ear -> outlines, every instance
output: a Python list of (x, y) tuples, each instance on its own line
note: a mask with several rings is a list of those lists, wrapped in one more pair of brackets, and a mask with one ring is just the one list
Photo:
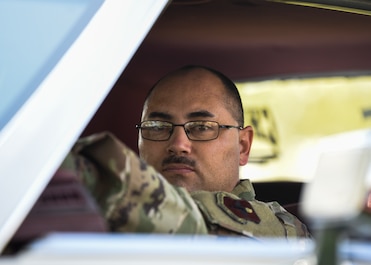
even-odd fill
[(250, 126), (248, 126), (240, 130), (240, 140), (239, 138), (240, 144), (240, 158), (239, 165), (242, 166), (247, 164), (251, 147), (252, 142), (253, 138), (253, 128)]

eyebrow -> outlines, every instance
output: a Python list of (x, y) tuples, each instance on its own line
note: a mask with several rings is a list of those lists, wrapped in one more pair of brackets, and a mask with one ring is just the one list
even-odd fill
[[(189, 113), (186, 117), (189, 119), (200, 118), (212, 118), (216, 116), (210, 112), (206, 110), (199, 110), (201, 111), (197, 111)], [(173, 117), (174, 116), (167, 113), (162, 112), (158, 112), (154, 111), (155, 112), (151, 112), (148, 116), (148, 118), (153, 119), (159, 118), (157, 119), (171, 120)]]
[(171, 120), (173, 116), (169, 114), (163, 112), (159, 112), (153, 111), (155, 112), (151, 112), (148, 116), (148, 118), (152, 119), (157, 118), (163, 119), (166, 120)]
[(205, 110), (200, 110), (202, 111), (198, 111), (192, 112), (188, 114), (187, 113), (187, 118), (191, 119), (196, 118), (211, 118), (216, 116), (210, 112)]

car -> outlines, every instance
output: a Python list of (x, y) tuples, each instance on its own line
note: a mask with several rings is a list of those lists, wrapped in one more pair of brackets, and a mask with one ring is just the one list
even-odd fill
[[(187, 237), (176, 238), (107, 234), (89, 197), (67, 177), (56, 176), (55, 172), (77, 138), (108, 130), (137, 152), (137, 133), (135, 126), (140, 120), (141, 108), (147, 92), (156, 81), (168, 72), (186, 64), (199, 64), (215, 68), (233, 79), (240, 90), (245, 108), (246, 123), (254, 126), (255, 138), (249, 163), (241, 169), (241, 177), (252, 179), (257, 193), (257, 198), (264, 201), (276, 200), (308, 223), (314, 229), (333, 223), (333, 209), (339, 209), (337, 202), (328, 204), (314, 199), (319, 194), (333, 198), (339, 190), (319, 190), (317, 178), (335, 167), (330, 154), (331, 167), (319, 167), (322, 151), (316, 148), (334, 140), (337, 146), (345, 139), (353, 139), (342, 151), (347, 158), (349, 149), (356, 147), (364, 150), (354, 162), (369, 161), (369, 129), (371, 125), (371, 38), (371, 5), (366, 1), (333, 1), (199, 0), (173, 0), (117, 1), (113, 0), (75, 1), (4, 1), (0, 2), (0, 33), (9, 37), (0, 43), (0, 50), (6, 59), (0, 62), (1, 69), (0, 100), (0, 176), (5, 184), (0, 186), (0, 196), (6, 204), (2, 204), (0, 216), (0, 264), (55, 263), (62, 257), (64, 261), (77, 262), (82, 259), (98, 262), (100, 258), (111, 255), (112, 259), (104, 262), (132, 261), (151, 262), (137, 251), (141, 247), (156, 257), (159, 264), (175, 240), (179, 247), (172, 248), (175, 254), (167, 259), (181, 261), (214, 262), (206, 257), (220, 257), (216, 261), (227, 263), (231, 252), (236, 255), (235, 264), (254, 254), (256, 264), (275, 264), (280, 257), (283, 262), (293, 264), (305, 257), (310, 265), (316, 255), (314, 244), (288, 246), (273, 242), (269, 255), (256, 245), (251, 245), (251, 251), (244, 250), (246, 244), (237, 239), (229, 239), (233, 247), (226, 247), (225, 241), (206, 238), (198, 240)], [(62, 218), (47, 209), (56, 209), (41, 203), (56, 197), (62, 198), (66, 189), (60, 187), (61, 182), (70, 190), (71, 185), (83, 202), (86, 211), (97, 219), (92, 234), (79, 234), (85, 224), (74, 221), (62, 223), (68, 227), (56, 227), (54, 220)], [(368, 209), (367, 193), (359, 190), (370, 184), (365, 183), (369, 163), (365, 162), (356, 181), (345, 177), (339, 179), (341, 193), (349, 186), (355, 186), (344, 197), (358, 194), (356, 203), (339, 208), (350, 210), (337, 212), (348, 232), (359, 222), (353, 218)], [(363, 243), (344, 241), (340, 248), (346, 260), (356, 252), (358, 260), (371, 260), (363, 248), (371, 245), (368, 237)], [(42, 238), (45, 233), (53, 231), (69, 232)], [(312, 214), (311, 209), (324, 206), (322, 214)], [(205, 250), (201, 256), (194, 255), (197, 248)], [(72, 218), (81, 218), (84, 214), (79, 212)], [(187, 250), (191, 239), (195, 247)], [(367, 227), (367, 220), (361, 227)]]

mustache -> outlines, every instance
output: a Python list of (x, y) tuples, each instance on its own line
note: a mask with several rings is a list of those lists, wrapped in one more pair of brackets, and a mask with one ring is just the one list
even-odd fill
[(183, 156), (179, 156), (173, 155), (164, 159), (162, 163), (162, 166), (164, 166), (168, 164), (176, 164), (176, 163), (188, 165), (192, 167), (194, 167), (196, 163), (195, 161)]

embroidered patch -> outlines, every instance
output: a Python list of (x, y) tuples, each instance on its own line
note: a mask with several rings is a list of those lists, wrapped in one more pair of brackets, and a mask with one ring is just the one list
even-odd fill
[(230, 197), (225, 194), (221, 193), (217, 193), (217, 200), (220, 207), (229, 215), (234, 219), (239, 222), (243, 224), (245, 224), (249, 221), (251, 221), (258, 224), (261, 220), (260, 219), (257, 215), (252, 206), (249, 202), (245, 200), (237, 199)]

